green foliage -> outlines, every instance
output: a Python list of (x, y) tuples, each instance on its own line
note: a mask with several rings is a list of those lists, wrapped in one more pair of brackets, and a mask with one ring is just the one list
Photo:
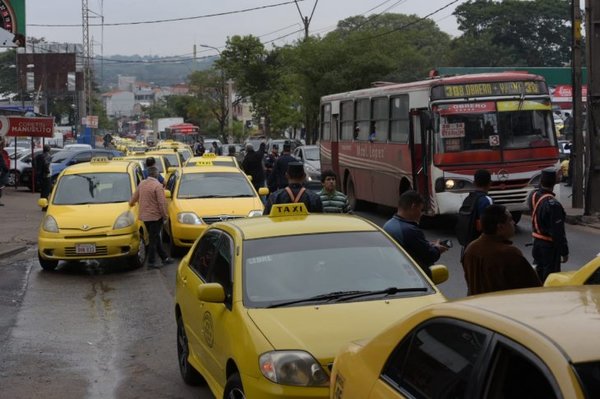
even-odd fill
[(0, 53), (0, 96), (6, 96), (10, 94), (15, 94), (18, 92), (17, 83), (17, 70), (15, 65), (16, 61), (16, 54), (15, 50), (11, 49)]
[(453, 60), (455, 66), (534, 66), (538, 67), (563, 66), (570, 61), (570, 0), (534, 0), (530, 1), (506, 0), (500, 2), (488, 0), (470, 0), (457, 6), (454, 14), (464, 35), (455, 41)]

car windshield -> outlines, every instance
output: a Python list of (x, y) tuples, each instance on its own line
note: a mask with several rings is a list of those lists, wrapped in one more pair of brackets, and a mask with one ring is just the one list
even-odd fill
[(581, 382), (583, 389), (586, 393), (586, 398), (600, 398), (600, 364), (599, 360), (594, 362), (582, 363), (574, 364), (574, 368)]
[(64, 175), (58, 182), (53, 201), (53, 204), (58, 205), (93, 204), (125, 202), (130, 200), (132, 193), (129, 173), (88, 173), (86, 174), (76, 174)]
[(52, 162), (55, 163), (61, 163), (68, 159), (72, 157), (74, 153), (73, 151), (64, 151), (64, 150), (58, 152), (52, 156)]
[(551, 111), (544, 103), (535, 101), (499, 101), (495, 102), (467, 103), (463, 104), (443, 104), (436, 107), (435, 149), (437, 153), (445, 153), (469, 151), (485, 151), (519, 149), (538, 147), (550, 147), (555, 145)]
[(248, 181), (241, 173), (224, 173), (209, 172), (205, 173), (187, 173), (182, 175), (178, 190), (177, 197), (181, 199), (198, 198), (220, 198), (243, 197), (254, 197), (255, 193)]
[(371, 232), (344, 232), (277, 237), (244, 241), (243, 279), (244, 303), (246, 307), (264, 308), (277, 306), (289, 302), (297, 302), (298, 306), (314, 303), (303, 299), (316, 297), (331, 298), (331, 294), (347, 293), (353, 296), (360, 294), (355, 300), (366, 300), (381, 299), (386, 293), (371, 296), (361, 294), (395, 288), (406, 291), (401, 295), (426, 295), (432, 292), (431, 286), (416, 268), (418, 268), (392, 241), (379, 231)]
[(319, 148), (314, 147), (316, 148), (305, 148), (304, 150), (305, 158), (306, 160), (315, 161), (320, 161), (320, 157)]
[(178, 153), (173, 152), (175, 153), (169, 154), (162, 154), (163, 157), (168, 160), (169, 164), (169, 165), (178, 167), (179, 166), (180, 166)]
[[(148, 157), (137, 157), (133, 158), (127, 157), (126, 160), (132, 160), (139, 161), (141, 165), (144, 169), (146, 169), (145, 162), (147, 158)], [(156, 160), (155, 165), (154, 165), (157, 169), (159, 173), (163, 173), (164, 171), (162, 163), (160, 160)]]

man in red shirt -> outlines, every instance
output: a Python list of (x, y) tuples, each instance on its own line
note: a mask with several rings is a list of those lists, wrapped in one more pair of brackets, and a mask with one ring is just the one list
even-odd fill
[(162, 184), (158, 180), (158, 169), (155, 167), (147, 167), (148, 177), (141, 182), (128, 204), (132, 206), (139, 201), (139, 217), (144, 223), (148, 232), (149, 237), (148, 258), (148, 268), (154, 268), (161, 267), (156, 265), (155, 261), (157, 252), (161, 259), (163, 265), (169, 265), (173, 260), (167, 254), (162, 245), (161, 237), (161, 233), (163, 222), (168, 217), (166, 200)]

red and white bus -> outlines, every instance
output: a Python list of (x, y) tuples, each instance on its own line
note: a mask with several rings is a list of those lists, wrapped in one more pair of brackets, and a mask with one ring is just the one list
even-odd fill
[(322, 170), (331, 168), (338, 174), (341, 187), (355, 208), (364, 201), (393, 207), (397, 206), (399, 195), (409, 189), (415, 189), (428, 199), (427, 215), (457, 213), (462, 201), (473, 187), (473, 173), (483, 167), (492, 173), (492, 186), (490, 194), (496, 203), (506, 205), (518, 222), (522, 211), (527, 209), (526, 199), (539, 182), (541, 170), (548, 167), (558, 168), (558, 153), (550, 95), (543, 77), (522, 72), (504, 72), (434, 78), (422, 81), (400, 84), (383, 83), (376, 87), (326, 96), (321, 99), (320, 124), (320, 146)]

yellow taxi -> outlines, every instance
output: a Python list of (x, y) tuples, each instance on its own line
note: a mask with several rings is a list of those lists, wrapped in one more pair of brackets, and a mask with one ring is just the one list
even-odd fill
[(129, 265), (137, 267), (142, 266), (146, 256), (147, 234), (143, 223), (138, 218), (138, 206), (129, 207), (128, 202), (142, 178), (142, 168), (137, 162), (121, 161), (110, 161), (105, 158), (95, 158), (91, 162), (74, 165), (67, 168), (60, 174), (49, 199), (41, 199), (37, 202), (41, 208), (48, 208), (38, 231), (38, 252), (39, 262), (44, 270), (55, 270), (60, 260), (78, 260), (120, 258), (127, 258)]
[(166, 180), (168, 176), (168, 172), (167, 171), (168, 167), (168, 163), (162, 155), (148, 155), (144, 154), (129, 155), (121, 158), (117, 158), (117, 160), (122, 160), (120, 159), (131, 161), (135, 161), (139, 162), (143, 170), (147, 169), (145, 168), (145, 162), (148, 157), (153, 157), (156, 162), (154, 166), (158, 169), (159, 174)]
[(184, 166), (194, 166), (198, 163), (204, 163), (207, 159), (215, 166), (230, 166), (239, 167), (238, 160), (233, 156), (223, 156), (217, 155), (213, 153), (206, 153), (201, 156), (193, 156), (187, 160)]
[(330, 399), (457, 398), (474, 399), (517, 398), (589, 398), (600, 398), (600, 347), (597, 343), (600, 335), (600, 287), (596, 286), (537, 288), (497, 292), (425, 307), (398, 321), (372, 339), (351, 343), (338, 354), (333, 365)]
[(374, 223), (356, 216), (335, 214), (308, 214), (304, 204), (276, 204), (269, 216), (231, 220), (213, 224), (201, 235), (179, 265), (176, 275), (176, 293), (177, 351), (182, 379), (190, 385), (205, 380), (216, 398), (328, 398), (330, 366), (340, 347), (349, 342), (374, 335), (399, 317), (425, 305), (446, 301), (432, 281), (439, 283), (448, 278), (446, 266), (433, 265), (431, 281), (396, 242)]
[(181, 142), (170, 140), (166, 140), (160, 142), (156, 147), (157, 150), (174, 150), (181, 153), (184, 162), (188, 159), (193, 156), (193, 151), (189, 145)]
[(161, 149), (148, 151), (144, 155), (149, 156), (160, 155), (164, 157), (168, 163), (167, 173), (171, 167), (178, 168), (182, 167), (185, 161), (182, 154), (177, 151), (177, 149)]
[(549, 287), (575, 285), (583, 285), (600, 284), (600, 253), (598, 256), (586, 264), (578, 270), (574, 271), (570, 271), (558, 272), (549, 274), (544, 283), (544, 286)]
[(169, 192), (168, 210), (169, 220), (165, 228), (165, 232), (168, 238), (171, 255), (175, 257), (182, 253), (182, 247), (189, 248), (209, 225), (217, 221), (239, 218), (262, 216), (264, 207), (259, 195), (268, 195), (268, 188), (263, 188), (257, 193), (247, 176), (238, 168), (231, 166), (214, 166), (211, 161), (205, 159), (203, 164), (198, 163), (194, 166), (178, 169), (169, 177), (166, 187)]

